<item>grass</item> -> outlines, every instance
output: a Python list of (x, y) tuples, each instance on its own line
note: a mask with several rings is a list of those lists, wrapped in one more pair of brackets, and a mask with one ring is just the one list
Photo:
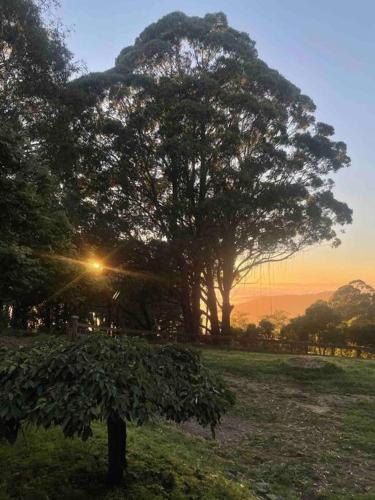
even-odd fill
[(292, 370), (286, 362), (289, 358), (298, 357), (291, 355), (280, 355), (252, 353), (238, 351), (209, 350), (202, 352), (206, 362), (213, 368), (232, 375), (250, 379), (268, 382), (276, 378), (286, 383), (292, 383), (298, 380), (304, 380), (304, 386), (310, 390), (338, 394), (359, 394), (375, 396), (375, 360), (368, 361), (360, 359), (333, 357), (316, 358), (325, 360), (327, 366), (322, 370)]
[(290, 356), (246, 353), (236, 351), (204, 350), (203, 356), (207, 364), (224, 375), (237, 395), (237, 404), (225, 419), (215, 442), (201, 437), (196, 427), (184, 428), (161, 422), (139, 428), (129, 425), (128, 450), (129, 469), (123, 487), (109, 491), (105, 484), (106, 454), (106, 436), (104, 427), (100, 422), (95, 425), (93, 438), (84, 444), (78, 439), (64, 439), (59, 429), (45, 431), (28, 428), (14, 446), (0, 443), (0, 499), (126, 499), (268, 499), (375, 499), (375, 361), (324, 358), (329, 363), (316, 370), (292, 367), (287, 361)]
[(227, 462), (215, 454), (216, 444), (193, 439), (167, 424), (154, 424), (141, 429), (130, 425), (128, 432), (128, 455), (129, 467), (124, 488), (108, 491), (105, 485), (106, 455), (106, 434), (103, 424), (96, 424), (94, 430), (94, 438), (85, 443), (75, 439), (66, 440), (58, 429), (47, 431), (28, 429), (13, 447), (1, 446), (0, 462), (1, 478), (0, 498), (50, 499), (55, 498), (81, 499), (96, 498), (115, 499), (132, 498), (136, 499), (193, 498), (251, 498), (249, 487), (241, 484), (226, 477), (224, 472)]

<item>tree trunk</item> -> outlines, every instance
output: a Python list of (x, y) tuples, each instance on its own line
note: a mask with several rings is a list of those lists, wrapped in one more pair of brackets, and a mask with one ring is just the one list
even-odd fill
[(51, 312), (51, 307), (48, 303), (48, 305), (46, 305), (44, 313), (44, 325), (45, 329), (49, 331), (51, 328), (52, 321), (51, 320), (52, 310)]
[(195, 262), (193, 269), (186, 267), (185, 263), (181, 264), (181, 301), (183, 316), (185, 340), (195, 340), (199, 335), (200, 330), (201, 310), (200, 304), (201, 298), (201, 266), (199, 262)]
[(112, 318), (112, 303), (110, 297), (107, 301), (107, 327), (110, 328), (111, 328)]
[(214, 280), (211, 265), (207, 264), (206, 280), (207, 292), (207, 304), (209, 312), (211, 331), (212, 335), (216, 335), (220, 334), (220, 328), (218, 316), (218, 312), (217, 301), (214, 284)]
[(190, 293), (189, 287), (186, 281), (182, 284), (181, 297), (181, 305), (182, 309), (183, 319), (184, 334), (185, 340), (188, 340), (190, 337), (192, 329), (192, 314), (190, 302)]
[(123, 478), (123, 473), (126, 466), (126, 425), (125, 421), (116, 415), (113, 415), (107, 419), (108, 443), (108, 483), (113, 486), (120, 484)]
[(233, 284), (234, 278), (235, 253), (232, 246), (228, 245), (224, 253), (223, 258), (223, 269), (222, 288), (221, 292), (222, 296), (222, 331), (223, 335), (230, 335), (231, 331), (231, 314), (233, 307), (230, 303), (230, 296)]
[(191, 336), (192, 340), (197, 339), (200, 333), (201, 311), (201, 272), (202, 272), (200, 264), (196, 262), (193, 274), (193, 281), (191, 293), (191, 300), (192, 322), (192, 327)]
[(141, 301), (140, 306), (141, 311), (143, 315), (144, 321), (145, 329), (151, 331), (153, 327), (152, 322), (149, 315), (147, 308), (147, 304), (143, 301)]
[(8, 319), (8, 318), (5, 312), (5, 309), (3, 301), (0, 300), (0, 327), (4, 325), (7, 325)]
[(19, 302), (14, 305), (14, 306), (12, 318), (12, 327), (18, 329), (27, 330), (28, 322), (28, 308), (23, 303)]
[(223, 335), (230, 335), (231, 331), (231, 314), (233, 307), (230, 303), (230, 289), (224, 289), (222, 294), (223, 298), (222, 309), (222, 331)]

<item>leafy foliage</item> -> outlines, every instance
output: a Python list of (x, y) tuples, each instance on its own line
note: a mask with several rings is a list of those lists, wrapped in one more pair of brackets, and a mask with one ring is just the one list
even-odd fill
[(361, 280), (355, 280), (337, 289), (331, 298), (330, 303), (334, 309), (338, 312), (345, 321), (371, 321), (375, 321), (375, 291), (372, 287)]
[[(334, 226), (351, 222), (351, 210), (333, 197), (330, 175), (350, 163), (344, 143), (332, 140), (333, 127), (315, 121), (313, 102), (294, 85), (258, 58), (253, 40), (230, 27), (224, 13), (208, 14), (200, 19), (175, 11), (146, 28), (132, 46), (123, 49), (116, 60), (115, 67), (103, 73), (88, 75), (75, 81), (72, 86), (98, 98), (92, 108), (94, 128), (89, 129), (95, 140), (108, 154), (94, 164), (99, 172), (111, 179), (113, 196), (106, 207), (120, 207), (127, 203), (132, 222), (131, 232), (145, 238), (159, 238), (167, 241), (179, 257), (176, 268), (182, 275), (181, 300), (186, 332), (198, 334), (201, 322), (201, 299), (207, 303), (207, 313), (213, 332), (230, 331), (230, 292), (234, 284), (255, 266), (262, 263), (286, 258), (304, 247), (325, 240), (339, 244)], [(217, 296), (221, 296), (222, 318), (218, 317)], [(84, 155), (77, 156), (76, 165), (85, 164)]]
[(14, 441), (21, 423), (32, 423), (39, 427), (61, 426), (65, 436), (79, 435), (84, 440), (92, 435), (91, 425), (94, 420), (107, 419), (114, 415), (124, 420), (132, 421), (141, 425), (158, 415), (177, 422), (196, 418), (200, 424), (215, 427), (224, 411), (233, 403), (233, 397), (222, 381), (204, 368), (197, 353), (174, 346), (151, 347), (142, 342), (93, 335), (72, 344), (62, 340), (16, 349), (2, 348), (0, 368), (0, 419), (2, 431), (9, 440)]
[(50, 127), (57, 109), (64, 84), (73, 70), (70, 52), (66, 49), (59, 31), (46, 26), (42, 18), (41, 10), (35, 2), (28, 0), (1, 0), (0, 5), (0, 223), (0, 273), (2, 277), (0, 284), (0, 302), (10, 302), (13, 306), (13, 319), (17, 326), (27, 327), (27, 310), (47, 295), (49, 285), (61, 272), (55, 268), (41, 262), (40, 253), (67, 252), (70, 247), (70, 225), (65, 215), (56, 178), (52, 174), (47, 158), (47, 145)]
[(342, 345), (346, 343), (362, 346), (373, 346), (375, 342), (375, 293), (373, 288), (361, 280), (355, 280), (337, 289), (328, 302), (318, 301), (310, 306), (303, 315), (291, 319), (289, 323), (282, 328), (281, 335), (283, 339), (295, 341), (307, 341), (315, 343), (329, 343)]
[[(28, 328), (33, 310), (45, 327), (62, 326), (73, 311), (86, 318), (91, 303), (109, 326), (127, 327), (168, 328), (175, 333), (183, 325), (186, 336), (197, 336), (204, 328), (212, 334), (229, 333), (232, 309), (231, 290), (251, 269), (265, 262), (284, 260), (304, 247), (323, 241), (339, 244), (335, 227), (351, 223), (351, 209), (334, 197), (331, 175), (350, 164), (345, 143), (333, 139), (334, 128), (315, 120), (315, 104), (293, 84), (259, 58), (252, 38), (230, 27), (223, 12), (194, 17), (175, 11), (147, 27), (131, 46), (122, 49), (112, 69), (71, 80), (77, 68), (59, 30), (46, 24), (40, 5), (48, 2), (33, 0), (2, 0), (0, 28), (0, 232), (0, 270), (4, 277), (0, 291), (0, 307), (13, 312), (13, 326)], [(108, 278), (107, 285), (93, 289), (92, 283), (62, 265), (46, 265), (40, 254), (89, 255), (99, 248), (110, 257), (110, 266), (155, 272), (161, 276), (167, 270), (172, 282), (162, 286), (150, 281), (127, 285), (126, 278)], [(123, 246), (133, 247), (133, 255), (122, 251)], [(138, 248), (142, 253), (134, 263)]]
[(326, 301), (317, 301), (308, 308), (303, 316), (292, 319), (291, 322), (282, 329), (281, 334), (282, 338), (292, 340), (309, 341), (315, 343), (333, 343), (343, 341), (342, 333), (338, 328), (341, 322), (341, 317)]

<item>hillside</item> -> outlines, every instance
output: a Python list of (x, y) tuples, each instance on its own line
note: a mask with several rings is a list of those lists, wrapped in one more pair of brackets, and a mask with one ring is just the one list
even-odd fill
[(288, 317), (293, 317), (304, 313), (307, 307), (319, 300), (328, 300), (332, 295), (332, 291), (326, 291), (324, 292), (305, 294), (292, 294), (286, 295), (264, 296), (257, 297), (235, 305), (234, 313), (245, 316), (249, 322), (257, 322), (263, 317), (277, 311), (282, 311), (286, 313)]

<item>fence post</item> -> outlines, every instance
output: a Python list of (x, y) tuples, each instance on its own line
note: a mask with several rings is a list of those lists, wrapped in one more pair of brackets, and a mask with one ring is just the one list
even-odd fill
[(71, 340), (73, 340), (77, 338), (78, 334), (78, 324), (79, 316), (73, 315), (71, 317), (71, 325), (70, 334)]

